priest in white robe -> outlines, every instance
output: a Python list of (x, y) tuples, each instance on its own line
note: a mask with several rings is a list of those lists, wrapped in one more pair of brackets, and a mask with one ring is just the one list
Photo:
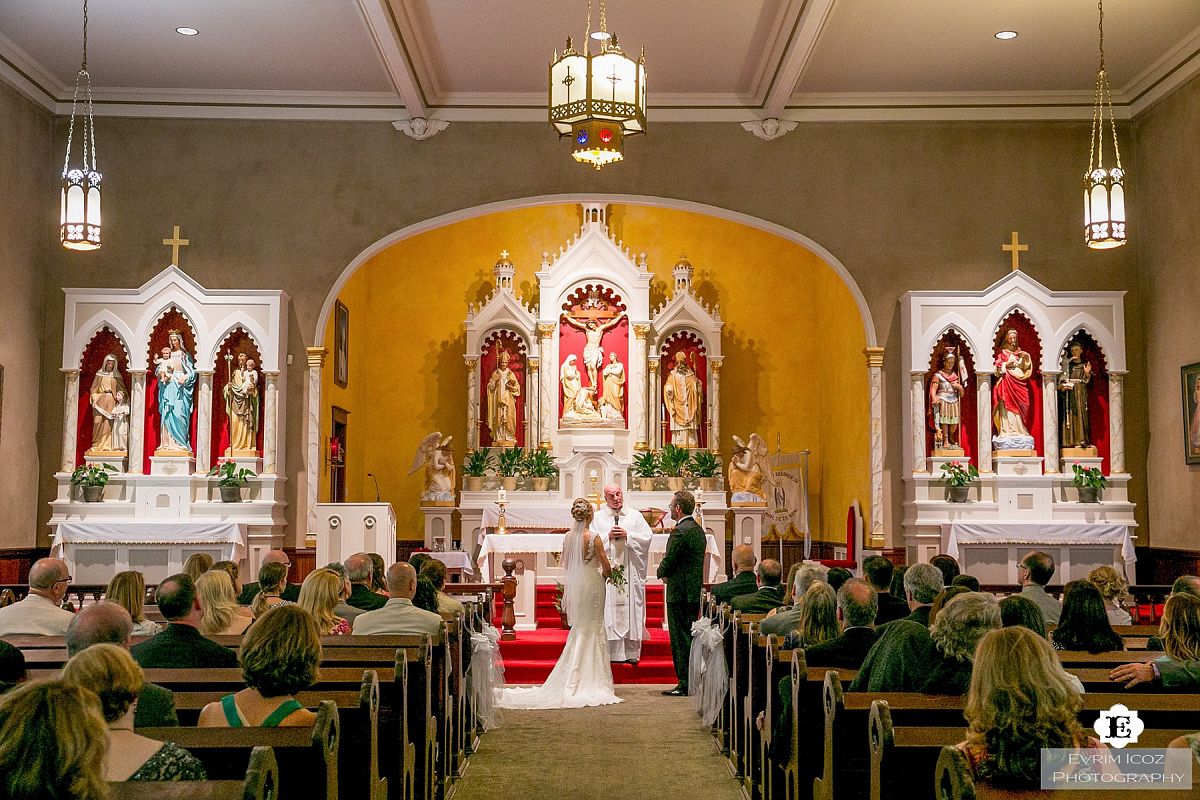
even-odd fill
[(605, 541), (607, 554), (612, 565), (623, 565), (627, 583), (623, 592), (610, 584), (606, 588), (605, 623), (611, 661), (635, 664), (640, 660), (642, 642), (646, 635), (646, 612), (645, 587), (652, 531), (639, 511), (624, 506), (622, 488), (614, 484), (604, 486), (605, 503), (598, 508), (591, 529)]

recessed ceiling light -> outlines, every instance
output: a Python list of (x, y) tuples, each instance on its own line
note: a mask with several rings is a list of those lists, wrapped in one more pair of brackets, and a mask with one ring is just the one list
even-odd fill
[(197, 29), (190, 27), (177, 27), (175, 30), (177, 33), (186, 36), (194, 36), (198, 35), (199, 31)]
[(1019, 34), (1015, 31), (1005, 30), (1004, 31), (1000, 31), (994, 34), (995, 38), (1001, 40), (1009, 40), (1017, 38)]

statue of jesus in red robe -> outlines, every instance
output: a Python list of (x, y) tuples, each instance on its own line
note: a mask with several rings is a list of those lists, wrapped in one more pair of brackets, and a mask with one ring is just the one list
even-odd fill
[(998, 378), (993, 387), (993, 420), (996, 430), (994, 444), (999, 449), (1034, 449), (1033, 438), (1030, 433), (1033, 417), (1033, 396), (1029, 381), (1033, 371), (1032, 359), (1028, 352), (1020, 349), (1016, 329), (1009, 329), (1005, 335), (1004, 342), (994, 361), (995, 373)]

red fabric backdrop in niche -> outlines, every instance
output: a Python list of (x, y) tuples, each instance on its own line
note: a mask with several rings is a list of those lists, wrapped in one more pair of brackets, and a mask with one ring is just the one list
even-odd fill
[(672, 335), (660, 348), (660, 369), (658, 392), (656, 402), (661, 414), (663, 439), (664, 443), (671, 443), (671, 436), (668, 413), (666, 413), (663, 392), (669, 375), (675, 365), (675, 353), (680, 352), (684, 353), (685, 359), (699, 379), (702, 389), (698, 438), (699, 448), (709, 448), (708, 435), (708, 411), (709, 389), (707, 385), (707, 358), (705, 348), (698, 334), (691, 331), (680, 331)]
[[(584, 332), (560, 319), (559, 328), (559, 365), (563, 364), (570, 355), (575, 355), (583, 387), (595, 389), (598, 402), (602, 394), (603, 365), (608, 363), (610, 353), (615, 352), (619, 362), (625, 367), (626, 383), (623, 410), (624, 425), (628, 428), (629, 402), (629, 323), (628, 316), (623, 316), (619, 322), (602, 335), (603, 364), (597, 371), (597, 382), (600, 386), (593, 386), (584, 363), (584, 349), (587, 341)], [(601, 324), (608, 324), (617, 314), (624, 313), (626, 309), (619, 296), (610, 288), (599, 285), (588, 284), (575, 290), (562, 307), (562, 311), (577, 320), (594, 318)], [(560, 382), (558, 388), (557, 414), (560, 419), (564, 409)]]
[(130, 377), (128, 371), (128, 355), (124, 345), (114, 332), (105, 325), (96, 333), (86, 347), (81, 359), (79, 390), (79, 411), (76, 456), (76, 467), (83, 464), (86, 451), (92, 446), (93, 432), (93, 416), (90, 404), (90, 392), (93, 379), (96, 373), (102, 366), (105, 357), (110, 354), (116, 355), (118, 363), (118, 370), (125, 387), (127, 404), (131, 390)]
[(930, 388), (934, 373), (940, 369), (942, 355), (948, 347), (956, 349), (959, 358), (966, 366), (967, 381), (960, 403), (959, 444), (968, 460), (974, 455), (977, 433), (976, 372), (974, 360), (962, 336), (955, 329), (950, 329), (940, 338), (931, 355), (930, 368), (925, 380), (926, 426), (926, 455), (931, 457), (934, 446), (934, 433), (935, 429), (930, 398)]
[[(1005, 319), (997, 329), (992, 352), (993, 359), (1001, 350), (1005, 336), (1010, 329), (1016, 330), (1018, 338), (1018, 348), (1030, 354), (1033, 370), (1029, 381), (1032, 409), (1032, 424), (1029, 431), (1035, 441), (1035, 451), (1040, 455), (1045, 456), (1043, 429), (1042, 351), (1039, 337), (1031, 322), (1019, 312), (1013, 311)], [(993, 393), (997, 378), (992, 377)], [(993, 400), (993, 415), (996, 404)], [(993, 421), (993, 435), (996, 427)]]
[[(195, 362), (196, 358), (195, 338), (190, 322), (179, 309), (172, 307), (162, 315), (151, 334), (148, 350), (149, 357), (146, 384), (146, 403), (143, 466), (144, 473), (149, 474), (151, 465), (150, 458), (158, 446), (161, 423), (158, 408), (158, 383), (154, 370), (154, 363), (161, 348), (167, 346), (170, 331), (179, 330), (185, 342), (185, 348)], [(189, 432), (189, 439), (194, 449), (196, 439), (197, 407), (194, 401)]]
[[(1109, 406), (1109, 381), (1102, 348), (1088, 332), (1080, 330), (1067, 341), (1079, 340), (1083, 346), (1083, 355), (1092, 367), (1092, 377), (1088, 394), (1088, 403), (1091, 444), (1095, 446), (1102, 461), (1101, 470), (1106, 476), (1110, 471)], [(1069, 358), (1069, 345), (1063, 357), (1064, 378)], [(1059, 400), (1060, 437), (1063, 404), (1061, 394)], [(1064, 471), (1070, 472), (1069, 462)]]
[[(256, 447), (261, 455), (263, 451), (263, 415), (265, 391), (265, 378), (262, 372), (262, 363), (260, 350), (247, 331), (239, 327), (229, 334), (218, 350), (213, 379), (212, 401), (211, 464), (217, 464), (229, 447), (230, 439), (229, 421), (223, 388), (228, 384), (230, 372), (237, 369), (237, 354), (242, 352), (255, 361), (255, 369), (259, 372), (258, 393), (259, 426), (256, 435)], [(228, 365), (224, 357), (228, 353), (235, 357)]]
[(501, 348), (510, 354), (509, 368), (514, 374), (521, 388), (521, 395), (516, 405), (516, 438), (517, 446), (524, 447), (526, 443), (527, 431), (525, 410), (530, 388), (526, 379), (527, 369), (527, 355), (525, 341), (514, 332), (509, 330), (498, 330), (489, 334), (481, 351), (480, 364), (480, 396), (479, 400), (480, 418), (480, 447), (489, 447), (493, 445), (492, 433), (487, 423), (489, 411), (488, 398), (488, 383), (498, 364), (498, 355)]

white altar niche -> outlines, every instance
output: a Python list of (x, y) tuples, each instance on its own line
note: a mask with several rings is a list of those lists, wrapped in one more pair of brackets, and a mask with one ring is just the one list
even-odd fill
[[(639, 256), (610, 233), (605, 204), (582, 203), (582, 228), (554, 254), (544, 252), (536, 275), (538, 304), (535, 308), (515, 295), (516, 266), (504, 251), (493, 269), (494, 283), (491, 295), (479, 306), (469, 305), (465, 322), (467, 453), (487, 448), (496, 457), (504, 448), (540, 449), (552, 455), (559, 474), (546, 490), (535, 490), (528, 479), (505, 480), (489, 473), (478, 490), (464, 487), (458, 503), (463, 551), (474, 554), (490, 528), (484, 514), (496, 510), (497, 491), (505, 489), (507, 514), (515, 531), (532, 520), (567, 509), (572, 498), (583, 496), (599, 502), (605, 484), (624, 486), (627, 507), (667, 511), (671, 494), (665, 479), (659, 479), (652, 490), (642, 491), (630, 471), (635, 456), (672, 442), (689, 448), (719, 450), (720, 420), (721, 317), (693, 293), (693, 266), (683, 259), (675, 266), (670, 300), (652, 311), (650, 304), (651, 274), (644, 254)], [(719, 480), (713, 489), (697, 494), (718, 541), (725, 541), (727, 498)], [(428, 548), (448, 529), (449, 510), (423, 507)], [(670, 393), (660, 363), (680, 352), (684, 366)], [(668, 419), (677, 404), (675, 421)]]
[[(1055, 575), (1055, 583), (1077, 577), (1082, 566), (1107, 563), (1132, 578), (1134, 506), (1129, 500), (1123, 433), (1123, 381), (1126, 364), (1122, 292), (1051, 291), (1021, 271), (1015, 271), (980, 292), (933, 291), (909, 292), (902, 299), (903, 346), (911, 384), (904, 398), (905, 545), (910, 563), (927, 561), (933, 554), (949, 552), (986, 573), (972, 572), (983, 581), (1016, 582), (1010, 561), (1029, 549), (1047, 548), (1066, 568)], [(977, 466), (980, 476), (969, 488), (965, 502), (953, 502), (943, 477), (942, 466), (954, 462)], [(1098, 502), (1082, 502), (1073, 481), (1073, 464), (1099, 468), (1109, 481)]]
[[(207, 290), (172, 264), (138, 289), (67, 289), (63, 339), (64, 419), (61, 459), (54, 476), (57, 488), (50, 519), (53, 551), (66, 559), (77, 582), (104, 583), (118, 570), (141, 569), (152, 582), (178, 570), (192, 552), (207, 552), (215, 558), (243, 561), (247, 574), (256, 574), (261, 554), (284, 545), (284, 427), (286, 372), (286, 321), (288, 296), (280, 290)], [(209, 468), (229, 459), (255, 474), (241, 490), (241, 502), (223, 502)], [(99, 502), (87, 502), (71, 480), (72, 471), (84, 463), (115, 468)]]

